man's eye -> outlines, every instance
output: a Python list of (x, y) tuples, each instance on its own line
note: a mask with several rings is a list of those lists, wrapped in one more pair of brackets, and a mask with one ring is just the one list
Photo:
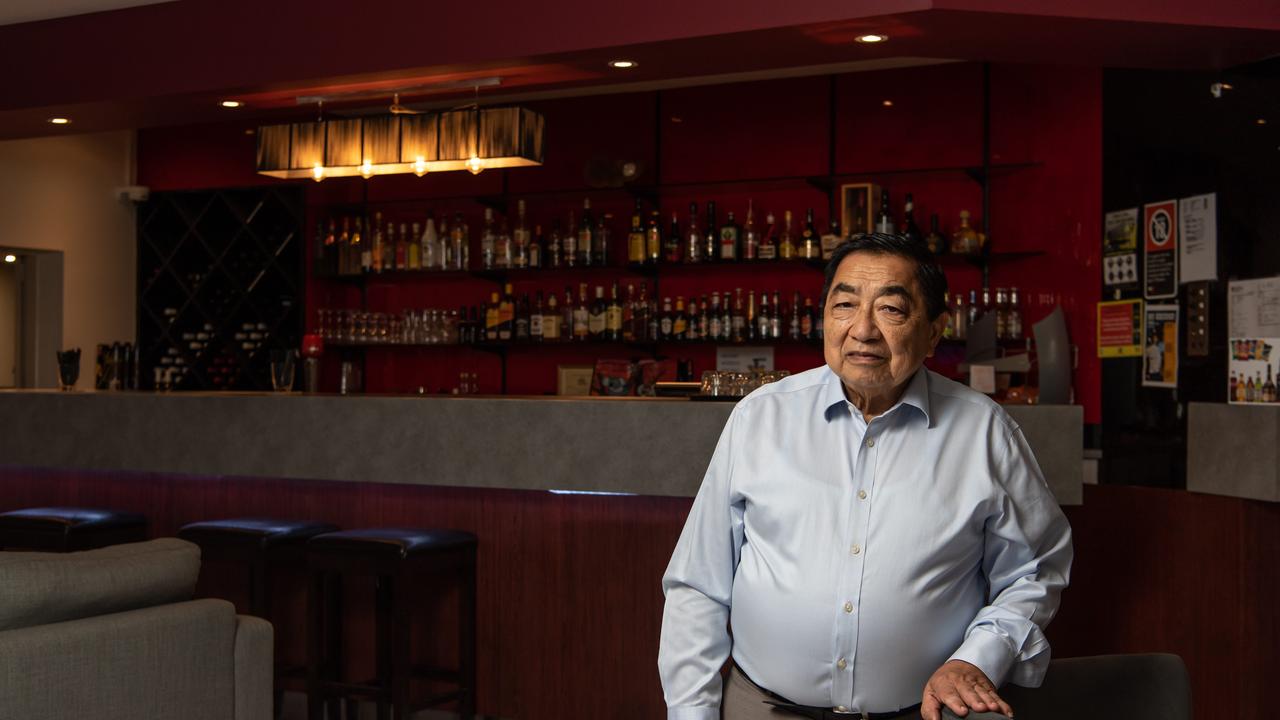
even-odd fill
[(905, 311), (899, 308), (892, 306), (887, 305), (882, 307), (882, 310), (889, 312), (892, 314), (905, 315)]

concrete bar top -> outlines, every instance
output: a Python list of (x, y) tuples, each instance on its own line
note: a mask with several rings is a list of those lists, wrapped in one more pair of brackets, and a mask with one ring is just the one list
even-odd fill
[[(443, 396), (348, 396), (257, 393), (177, 393), (0, 391), (0, 464), (21, 466), (402, 483), (514, 489), (608, 492), (668, 496), (694, 496), (733, 404), (682, 399)], [(1046, 478), (1061, 504), (1078, 504), (1081, 500), (1083, 411), (1074, 406), (1010, 407), (1041, 464)]]
[(1280, 406), (1250, 405), (1192, 402), (1188, 407), (1187, 489), (1191, 491), (1274, 502), (1280, 500)]

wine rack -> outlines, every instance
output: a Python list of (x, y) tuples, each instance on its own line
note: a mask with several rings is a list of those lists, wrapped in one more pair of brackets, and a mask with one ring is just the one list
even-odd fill
[(146, 389), (203, 390), (269, 390), (269, 350), (299, 347), (303, 328), (304, 194), (299, 186), (155, 192), (137, 210), (138, 344), (141, 349), (141, 388)]

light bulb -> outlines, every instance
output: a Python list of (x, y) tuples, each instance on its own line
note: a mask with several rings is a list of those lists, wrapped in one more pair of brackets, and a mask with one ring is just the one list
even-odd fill
[(363, 178), (368, 179), (374, 175), (373, 165), (369, 159), (365, 159), (360, 167), (360, 173)]
[(467, 168), (473, 175), (478, 174), (484, 169), (484, 161), (477, 156), (473, 155), (467, 162)]
[(428, 171), (427, 163), (423, 157), (418, 157), (413, 164), (413, 172), (419, 177), (424, 176)]
[(312, 166), (312, 177), (316, 182), (320, 182), (325, 178), (326, 174), (325, 168), (320, 164), (318, 163)]
[(4, 257), (4, 262), (8, 263), (12, 263), (16, 262), (16, 256), (12, 254), (6, 254)]
[(862, 43), (878, 43), (886, 41), (889, 38), (885, 35), (877, 34), (867, 34), (856, 37), (856, 41)]

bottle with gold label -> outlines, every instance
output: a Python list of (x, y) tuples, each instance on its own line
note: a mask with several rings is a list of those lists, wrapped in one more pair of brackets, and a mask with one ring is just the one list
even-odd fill
[(792, 233), (792, 214), (790, 210), (784, 212), (784, 223), (778, 246), (778, 255), (781, 259), (788, 260), (795, 259), (796, 253), (796, 247)]
[(631, 226), (628, 237), (628, 263), (633, 264), (644, 264), (647, 260), (645, 244), (646, 240), (645, 231), (642, 225), (642, 214), (641, 201), (637, 198), (631, 221)]
[(978, 233), (969, 224), (970, 213), (966, 210), (962, 210), (960, 214), (960, 225), (952, 237), (951, 252), (959, 254), (977, 254), (981, 251), (981, 247)]

